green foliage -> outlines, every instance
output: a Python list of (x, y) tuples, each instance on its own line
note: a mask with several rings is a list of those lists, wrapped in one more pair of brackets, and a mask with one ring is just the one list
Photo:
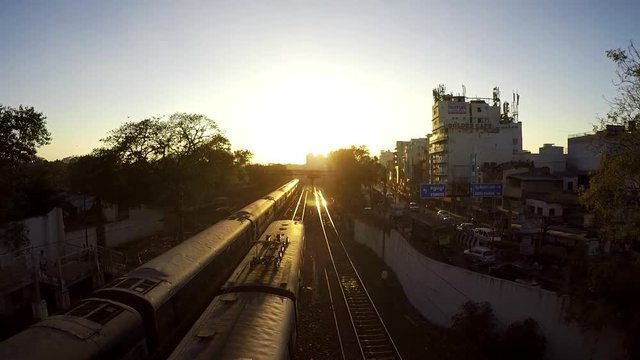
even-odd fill
[(24, 247), (28, 244), (28, 240), (26, 232), (26, 228), (22, 222), (9, 222), (11, 223), (0, 224), (0, 252), (5, 252), (3, 251), (12, 252), (18, 250)]
[(478, 358), (493, 359), (519, 359), (532, 360), (543, 359), (546, 348), (546, 338), (540, 334), (537, 322), (530, 318), (510, 324), (503, 333), (498, 330), (497, 321), (490, 304), (486, 302), (469, 302), (462, 305), (460, 312), (453, 316), (452, 329), (460, 335), (463, 340), (468, 342), (478, 350)]
[[(640, 122), (640, 55), (632, 42), (626, 50), (616, 49), (607, 51), (607, 57), (617, 65), (615, 84), (619, 94), (610, 101), (611, 109), (605, 118), (600, 119), (599, 131), (595, 139), (594, 148), (603, 156), (598, 170), (591, 176), (588, 189), (581, 191), (580, 199), (587, 209), (596, 215), (601, 239), (617, 244), (637, 246), (640, 235), (640, 132), (631, 126), (633, 121)], [(640, 358), (640, 343), (637, 338), (640, 331), (640, 311), (637, 306), (640, 301), (640, 264), (628, 254), (588, 258), (579, 251), (575, 256), (580, 257), (571, 261), (569, 290), (572, 298), (568, 312), (569, 319), (574, 320), (586, 328), (599, 330), (611, 325), (623, 332), (625, 344), (630, 358)], [(608, 125), (620, 125), (628, 127), (625, 131), (606, 131)]]
[(342, 204), (346, 204), (355, 209), (362, 207), (364, 200), (362, 196), (362, 187), (370, 187), (382, 179), (384, 175), (382, 168), (375, 157), (371, 157), (368, 150), (365, 146), (353, 146), (346, 149), (341, 149), (331, 152), (328, 158), (328, 168), (334, 172), (334, 178), (332, 186), (332, 191)]
[(0, 223), (8, 221), (18, 220), (27, 217), (41, 214), (49, 209), (55, 201), (55, 193), (60, 181), (60, 172), (63, 167), (60, 162), (48, 162), (37, 158), (36, 153), (38, 147), (49, 143), (51, 139), (50, 135), (46, 128), (45, 118), (42, 113), (36, 112), (33, 107), (23, 107), (13, 108), (0, 105), (0, 175)]
[(0, 162), (5, 163), (28, 163), (37, 160), (36, 151), (38, 147), (49, 144), (51, 138), (50, 134), (46, 128), (45, 116), (41, 113), (35, 111), (34, 107), (23, 107), (22, 105), (17, 108), (9, 107), (0, 105)]
[(569, 271), (570, 278), (569, 291), (572, 296), (567, 312), (567, 320), (576, 322), (584, 328), (599, 331), (610, 326), (622, 333), (622, 339), (630, 358), (640, 358), (640, 344), (637, 337), (640, 332), (640, 309), (636, 306), (640, 301), (640, 265), (636, 259), (627, 255), (612, 257), (602, 257), (588, 258), (578, 252), (571, 259)]
[(480, 302), (478, 303), (469, 301), (463, 304), (461, 311), (453, 316), (452, 329), (459, 333), (465, 339), (471, 341), (484, 355), (489, 355), (498, 337), (496, 319), (490, 304), (486, 302)]
[(156, 117), (136, 122), (129, 122), (110, 132), (103, 141), (106, 148), (95, 150), (93, 154), (78, 159), (72, 168), (72, 178), (75, 189), (97, 195), (106, 200), (122, 204), (133, 205), (140, 204), (173, 205), (180, 209), (183, 203), (194, 204), (210, 200), (232, 183), (245, 180), (244, 168), (250, 160), (252, 154), (246, 150), (238, 150), (232, 153), (230, 143), (213, 120), (199, 114), (177, 113), (165, 118)]
[[(582, 192), (580, 199), (585, 206), (597, 216), (601, 229), (602, 238), (618, 242), (627, 242), (640, 236), (640, 130), (618, 132), (614, 134), (607, 131), (599, 131), (593, 148), (604, 155), (599, 168), (591, 177), (588, 190)], [(600, 119), (599, 130), (606, 130), (607, 125), (629, 125), (632, 120), (640, 123), (640, 55), (632, 42), (627, 50), (617, 49), (607, 51), (607, 57), (613, 61), (617, 67), (615, 84), (618, 90), (618, 95), (610, 101), (611, 109), (605, 118)]]
[(539, 334), (539, 327), (536, 321), (531, 318), (530, 318), (510, 324), (504, 333), (498, 344), (494, 358), (508, 360), (512, 359), (529, 360), (535, 360), (544, 359), (546, 347), (546, 339), (543, 335)]

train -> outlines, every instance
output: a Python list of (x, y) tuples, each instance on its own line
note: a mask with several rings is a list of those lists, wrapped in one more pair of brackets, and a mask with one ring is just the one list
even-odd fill
[(99, 289), (64, 314), (50, 317), (29, 327), (23, 331), (0, 343), (0, 359), (48, 359), (52, 357), (68, 359), (156, 359), (166, 357), (193, 324), (255, 241), (286, 206), (298, 187), (299, 179), (294, 179), (279, 188), (155, 258)]
[(295, 350), (298, 290), (301, 284), (301, 272), (303, 261), (305, 231), (303, 223), (293, 220), (280, 220), (272, 223), (232, 274), (202, 315), (169, 357), (170, 360), (203, 359), (290, 359), (294, 357)]

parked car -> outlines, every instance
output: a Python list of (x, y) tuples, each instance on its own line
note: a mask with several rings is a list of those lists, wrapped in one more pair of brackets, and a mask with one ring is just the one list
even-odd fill
[(472, 233), (473, 227), (474, 229), (474, 224), (472, 223), (461, 223), (457, 225), (456, 226), (456, 230), (462, 232), (468, 233)]
[(451, 217), (451, 215), (449, 211), (445, 210), (438, 210), (437, 213), (438, 216), (441, 217)]
[(531, 286), (539, 286), (538, 282), (535, 280), (532, 269), (528, 267), (518, 264), (511, 263), (507, 263), (499, 266), (493, 267), (489, 269), (489, 274), (492, 276), (512, 281)]
[(449, 223), (450, 223), (454, 220), (453, 219), (449, 211), (445, 210), (439, 210), (437, 213), (438, 218), (443, 221)]
[(420, 207), (419, 206), (416, 202), (410, 202), (408, 206), (409, 211), (414, 212), (419, 212)]
[(478, 227), (480, 228), (474, 228), (473, 230), (473, 234), (474, 238), (478, 239), (480, 243), (485, 243), (498, 242), (502, 239), (500, 237), (495, 231), (495, 230), (488, 228)]
[(464, 257), (473, 262), (478, 262), (484, 264), (494, 264), (496, 261), (496, 257), (494, 252), (490, 249), (486, 247), (479, 246), (464, 250)]

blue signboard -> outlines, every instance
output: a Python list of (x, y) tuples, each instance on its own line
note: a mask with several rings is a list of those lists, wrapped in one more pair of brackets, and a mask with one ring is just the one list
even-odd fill
[(473, 183), (475, 184), (471, 184), (471, 188), (470, 190), (471, 196), (476, 197), (503, 197), (503, 184), (477, 183)]
[(446, 184), (421, 184), (420, 189), (420, 198), (423, 199), (441, 197), (445, 197), (446, 191)]

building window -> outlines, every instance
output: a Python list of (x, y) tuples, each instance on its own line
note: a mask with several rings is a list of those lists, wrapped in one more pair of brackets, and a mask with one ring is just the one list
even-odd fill
[(477, 112), (481, 112), (482, 111), (480, 107), (477, 107)]
[(482, 118), (477, 118), (477, 122), (478, 124), (482, 123)]
[(543, 211), (541, 210), (543, 210), (541, 207), (537, 207), (536, 210), (537, 215), (542, 215)]
[(573, 181), (569, 181), (567, 184), (567, 188), (569, 191), (573, 191)]
[(517, 145), (518, 143), (518, 139), (516, 138), (515, 137), (512, 141), (513, 145)]
[(549, 211), (549, 216), (551, 217), (555, 216), (555, 208), (550, 208)]

